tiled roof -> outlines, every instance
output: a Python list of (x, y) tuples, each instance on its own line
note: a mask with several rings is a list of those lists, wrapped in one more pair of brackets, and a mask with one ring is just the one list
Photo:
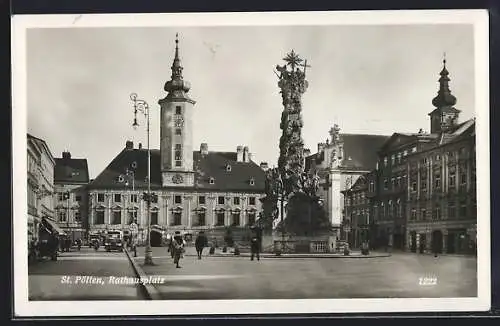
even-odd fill
[(376, 166), (378, 159), (378, 151), (389, 138), (389, 136), (381, 135), (355, 134), (342, 134), (342, 138), (344, 143), (344, 160), (343, 164), (347, 168), (354, 168), (364, 170), (373, 170)]
[[(193, 151), (193, 157), (195, 176), (195, 187), (187, 190), (201, 190), (247, 192), (264, 192), (265, 186), (265, 173), (255, 162), (236, 162), (237, 154), (234, 152), (209, 152), (205, 155), (201, 155), (200, 151)], [(145, 189), (147, 186), (147, 149), (123, 149), (111, 162), (90, 184), (90, 188), (112, 189), (126, 188), (130, 189), (131, 184), (128, 186), (119, 180), (122, 175), (126, 181), (126, 170), (132, 168), (134, 161), (136, 167), (134, 171), (134, 183), (135, 187)], [(160, 159), (160, 150), (151, 150), (151, 187), (157, 189), (162, 187)], [(172, 187), (169, 189), (185, 189), (185, 187)], [(214, 178), (214, 184), (210, 185), (210, 178)], [(231, 167), (231, 171), (226, 170), (228, 163)], [(254, 181), (254, 186), (250, 182), (252, 177)]]
[(54, 175), (54, 183), (69, 184), (80, 184), (89, 182), (89, 177), (87, 159), (61, 158), (55, 158)]

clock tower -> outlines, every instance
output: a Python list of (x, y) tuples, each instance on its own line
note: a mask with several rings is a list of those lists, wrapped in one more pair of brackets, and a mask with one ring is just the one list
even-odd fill
[(192, 187), (194, 183), (193, 158), (193, 144), (192, 133), (194, 101), (187, 94), (190, 89), (190, 84), (183, 79), (182, 71), (183, 69), (179, 56), (178, 35), (176, 37), (175, 56), (171, 68), (172, 72), (171, 79), (165, 83), (164, 90), (168, 93), (166, 97), (162, 99), (158, 102), (161, 107), (160, 128), (160, 144), (161, 160), (162, 182), (162, 186)]

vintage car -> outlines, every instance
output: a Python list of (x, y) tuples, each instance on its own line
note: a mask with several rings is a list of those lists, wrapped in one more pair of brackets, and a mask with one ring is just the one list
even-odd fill
[(105, 239), (104, 246), (106, 251), (109, 252), (113, 250), (123, 251), (123, 232), (119, 230), (109, 230), (111, 231), (107, 231)]
[(97, 242), (98, 245), (100, 242), (101, 236), (98, 234), (90, 234), (88, 238), (88, 244), (89, 248), (90, 248), (94, 247), (96, 242)]

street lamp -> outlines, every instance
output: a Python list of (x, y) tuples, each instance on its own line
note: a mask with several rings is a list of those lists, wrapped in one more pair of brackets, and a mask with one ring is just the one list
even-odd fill
[(139, 125), (137, 121), (137, 112), (143, 113), (145, 117), (147, 122), (147, 140), (148, 162), (147, 178), (148, 182), (148, 187), (146, 199), (147, 207), (147, 242), (145, 252), (145, 256), (144, 265), (153, 265), (151, 242), (150, 236), (151, 230), (151, 218), (150, 214), (151, 198), (151, 185), (150, 160), (151, 162), (150, 153), (150, 141), (149, 143), (150, 135), (150, 113), (148, 103), (145, 101), (137, 98), (137, 93), (133, 93), (129, 96), (133, 103), (134, 111), (134, 120), (132, 125), (135, 130)]

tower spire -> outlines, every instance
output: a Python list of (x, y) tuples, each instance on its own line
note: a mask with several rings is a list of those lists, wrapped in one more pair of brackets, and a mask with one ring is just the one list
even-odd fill
[(182, 71), (183, 73), (183, 68), (181, 64), (179, 53), (179, 35), (180, 34), (176, 33), (175, 40), (175, 52), (173, 62), (171, 68), (172, 73), (171, 76), (171, 80), (167, 81), (164, 87), (165, 91), (167, 91), (171, 97), (188, 99), (186, 94), (190, 88), (190, 84), (186, 81), (184, 81)]
[(452, 95), (450, 90), (449, 85), (450, 78), (448, 77), (449, 73), (446, 67), (446, 53), (443, 53), (443, 67), (440, 73), (439, 81), (440, 85), (437, 96), (432, 100), (432, 104), (437, 108), (450, 107), (454, 106), (456, 103), (456, 97)]

